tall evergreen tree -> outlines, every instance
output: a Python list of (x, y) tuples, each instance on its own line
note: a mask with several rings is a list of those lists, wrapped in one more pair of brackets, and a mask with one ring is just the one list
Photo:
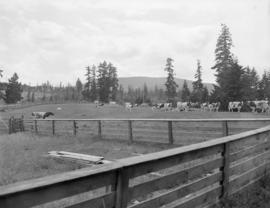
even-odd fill
[(22, 96), (21, 95), (23, 90), (22, 87), (21, 83), (18, 82), (19, 77), (18, 77), (17, 73), (14, 73), (12, 77), (8, 80), (7, 88), (5, 92), (5, 102), (9, 104), (11, 103), (15, 103), (21, 100), (22, 98)]
[(148, 89), (146, 83), (144, 83), (143, 90), (143, 97), (142, 95), (143, 99), (143, 103), (147, 101), (148, 99)]
[(270, 99), (270, 72), (264, 71), (264, 72), (260, 81), (259, 80), (258, 88), (258, 92), (257, 90), (258, 95), (258, 99), (261, 100), (266, 99), (264, 98), (268, 98), (270, 101), (269, 97)]
[(27, 92), (27, 102), (31, 102), (31, 91), (30, 87), (28, 87)]
[(78, 78), (76, 82), (76, 93), (77, 97), (76, 95), (76, 100), (80, 100), (81, 99), (81, 95), (83, 87), (83, 85), (80, 79)]
[[(218, 85), (216, 85), (214, 89), (217, 92), (213, 92), (213, 95), (217, 95), (215, 99), (219, 99), (217, 100), (221, 102), (221, 109), (226, 110), (228, 105), (228, 102), (235, 97), (236, 96), (232, 95), (227, 91), (229, 86), (228, 83), (232, 81), (232, 79), (235, 80), (233, 72), (233, 70), (230, 70), (233, 66), (236, 70), (238, 66), (235, 64), (237, 63), (233, 58), (233, 54), (231, 53), (231, 49), (233, 46), (231, 35), (229, 29), (225, 24), (221, 24), (221, 32), (217, 40), (217, 42), (215, 52), (215, 65), (211, 68), (216, 71), (215, 77), (216, 75), (216, 81)], [(238, 84), (239, 82), (241, 80), (238, 80)], [(228, 100), (228, 96), (230, 97)]]
[(202, 68), (200, 62), (200, 60), (197, 60), (197, 69), (194, 77), (195, 79), (196, 80), (192, 83), (193, 87), (193, 90), (191, 96), (191, 101), (193, 102), (197, 102), (201, 103), (203, 99), (203, 91), (202, 74)]
[(94, 64), (91, 69), (91, 74), (92, 74), (91, 78), (91, 82), (90, 97), (91, 101), (93, 101), (97, 100), (97, 91), (96, 76), (96, 67)]
[(241, 79), (242, 87), (241, 85), (241, 90), (242, 100), (245, 101), (251, 101), (256, 99), (257, 98), (258, 86), (259, 78), (257, 73), (255, 69), (250, 69), (250, 67), (247, 67), (243, 69), (243, 74)]
[(109, 75), (107, 63), (105, 60), (104, 62), (99, 64), (98, 69), (97, 81), (98, 91), (100, 101), (104, 102), (108, 102), (109, 100), (110, 86), (109, 79)]
[(205, 87), (207, 86), (203, 87), (202, 94), (202, 98), (201, 103), (209, 102), (209, 93), (207, 87)]
[(34, 104), (35, 100), (35, 92), (32, 92), (31, 97), (31, 102), (33, 102)]
[(114, 101), (116, 100), (117, 93), (118, 87), (118, 83), (117, 68), (112, 65), (114, 64), (109, 63), (108, 68), (109, 77), (110, 97), (111, 100)]
[(182, 89), (181, 100), (184, 102), (189, 102), (190, 100), (190, 91), (187, 84), (186, 80), (185, 79), (183, 85)]
[(91, 82), (91, 71), (90, 66), (87, 66), (86, 69), (86, 75), (85, 73), (86, 78), (86, 82), (84, 86), (84, 91), (83, 89), (82, 94), (84, 98), (84, 99), (89, 101), (90, 100), (90, 96)]
[(175, 98), (177, 94), (176, 91), (176, 90), (178, 86), (175, 81), (174, 78), (174, 67), (172, 63), (173, 61), (173, 59), (169, 58), (167, 58), (166, 66), (164, 70), (168, 73), (166, 82), (165, 84), (166, 88), (166, 92), (165, 92), (167, 96), (168, 102), (175, 102)]
[[(0, 99), (3, 99), (4, 97), (4, 93), (2, 93), (3, 87), (3, 85), (0, 81)], [(0, 78), (4, 77), (3, 76), (3, 70), (0, 69)]]

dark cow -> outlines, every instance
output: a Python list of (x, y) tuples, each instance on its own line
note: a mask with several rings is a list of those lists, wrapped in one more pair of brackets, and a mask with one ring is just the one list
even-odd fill
[(52, 116), (55, 114), (51, 112), (32, 112), (32, 116), (33, 116), (37, 119), (41, 119), (39, 118), (45, 119), (47, 117)]

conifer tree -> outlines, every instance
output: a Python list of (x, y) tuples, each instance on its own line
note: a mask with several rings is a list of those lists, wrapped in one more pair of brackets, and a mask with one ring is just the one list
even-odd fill
[(84, 86), (84, 91), (83, 89), (82, 94), (84, 98), (84, 99), (89, 101), (90, 100), (90, 96), (91, 82), (91, 71), (90, 66), (87, 66), (86, 69), (86, 75), (85, 73), (86, 78), (86, 82)]
[(175, 81), (174, 78), (175, 74), (174, 73), (174, 67), (172, 63), (173, 61), (173, 59), (169, 58), (167, 58), (166, 66), (164, 70), (168, 73), (165, 85), (166, 87), (166, 92), (168, 102), (173, 102), (174, 104), (176, 95), (177, 95), (176, 90), (178, 86)]
[(83, 87), (83, 85), (80, 79), (78, 78), (76, 82), (76, 95), (77, 93), (76, 99), (79, 100), (81, 99), (81, 95)]
[(182, 91), (181, 100), (184, 102), (189, 102), (190, 100), (190, 91), (187, 84), (186, 80), (184, 80), (183, 87), (182, 86)]
[(193, 102), (197, 102), (201, 103), (203, 99), (203, 91), (202, 74), (202, 68), (200, 62), (200, 60), (197, 60), (197, 69), (194, 77), (195, 79), (196, 80), (192, 83), (193, 87), (193, 90), (191, 96), (191, 101)]
[(93, 101), (97, 100), (97, 91), (96, 76), (96, 67), (94, 64), (91, 69), (91, 82), (90, 97), (91, 101)]
[[(237, 60), (234, 60), (234, 56), (231, 52), (231, 48), (234, 46), (232, 41), (231, 34), (227, 25), (221, 23), (221, 32), (217, 40), (215, 52), (215, 65), (211, 68), (216, 71), (216, 80), (217, 84), (214, 88), (213, 94), (212, 98), (217, 99), (222, 103), (220, 107), (222, 110), (226, 110), (228, 105), (228, 101), (234, 101), (236, 94), (238, 97), (238, 93), (231, 90), (236, 87), (236, 84), (240, 84), (240, 78), (238, 73), (235, 77), (234, 71), (236, 74), (240, 71), (241, 66), (239, 66)], [(233, 85), (235, 86), (231, 87), (230, 84), (233, 82), (231, 81), (234, 80)]]
[(108, 66), (109, 79), (110, 95), (110, 99), (113, 101), (117, 100), (116, 99), (118, 87), (118, 83), (117, 68), (112, 65), (114, 64), (109, 63)]
[(22, 98), (22, 96), (21, 95), (23, 90), (22, 87), (21, 83), (18, 82), (19, 77), (18, 77), (17, 73), (14, 73), (12, 77), (8, 80), (7, 88), (5, 92), (5, 102), (9, 104), (11, 103), (15, 103), (21, 100)]

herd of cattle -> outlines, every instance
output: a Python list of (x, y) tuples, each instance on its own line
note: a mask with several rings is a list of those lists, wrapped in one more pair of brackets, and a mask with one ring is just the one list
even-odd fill
[[(160, 103), (152, 105), (152, 109), (153, 111), (157, 110), (168, 111), (186, 111), (198, 110), (198, 109), (204, 112), (208, 111), (211, 112), (218, 112), (220, 108), (220, 102), (212, 103), (206, 103), (198, 104), (200, 103), (182, 102), (177, 102), (176, 107), (173, 107), (172, 103)], [(250, 112), (255, 112), (260, 113), (260, 112), (264, 113), (269, 113), (270, 111), (270, 104), (268, 100), (262, 100), (256, 101), (258, 100), (254, 101), (248, 101), (244, 102), (239, 101), (229, 102), (228, 107), (228, 111), (231, 112), (243, 112), (241, 111)], [(126, 103), (125, 102), (125, 106), (126, 110), (130, 111), (134, 108), (140, 106), (136, 104)]]
[[(204, 112), (208, 111), (211, 112), (218, 112), (220, 108), (220, 102), (214, 103), (206, 103), (198, 104), (200, 103), (182, 102), (177, 102), (175, 107), (173, 107), (172, 103), (160, 103), (152, 105), (152, 111), (160, 110), (165, 111), (185, 111), (200, 110)], [(240, 112), (245, 111), (261, 113), (270, 113), (270, 102), (267, 100), (261, 100), (257, 101), (251, 101), (241, 102), (239, 101), (229, 102), (228, 107), (228, 111), (231, 112)], [(32, 116), (37, 119), (41, 119), (40, 118), (44, 119), (50, 116), (54, 116), (54, 113), (50, 112), (32, 112)], [(146, 107), (150, 105), (146, 104), (140, 104), (142, 105), (128, 103), (125, 103), (125, 109), (131, 112), (133, 108), (140, 107)], [(103, 104), (95, 103), (96, 107), (105, 105)], [(58, 106), (57, 110), (61, 110), (60, 106), (59, 108)], [(112, 103), (115, 104), (117, 103)]]

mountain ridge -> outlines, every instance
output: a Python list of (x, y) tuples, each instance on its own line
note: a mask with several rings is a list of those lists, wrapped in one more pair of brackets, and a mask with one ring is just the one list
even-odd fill
[[(129, 86), (135, 89), (136, 88), (143, 88), (144, 84), (146, 84), (149, 90), (153, 90), (155, 87), (156, 86), (159, 88), (165, 89), (165, 87), (166, 77), (157, 77), (137, 76), (133, 76), (131, 77), (119, 77), (118, 79), (120, 84), (123, 86), (124, 90), (127, 90)], [(186, 80), (187, 84), (189, 89), (192, 90), (192, 80), (182, 79), (182, 78), (175, 77), (175, 81), (178, 85), (178, 89), (182, 89), (183, 84), (184, 82), (184, 80)], [(214, 88), (214, 84), (212, 83), (203, 83), (207, 88), (210, 93)]]

